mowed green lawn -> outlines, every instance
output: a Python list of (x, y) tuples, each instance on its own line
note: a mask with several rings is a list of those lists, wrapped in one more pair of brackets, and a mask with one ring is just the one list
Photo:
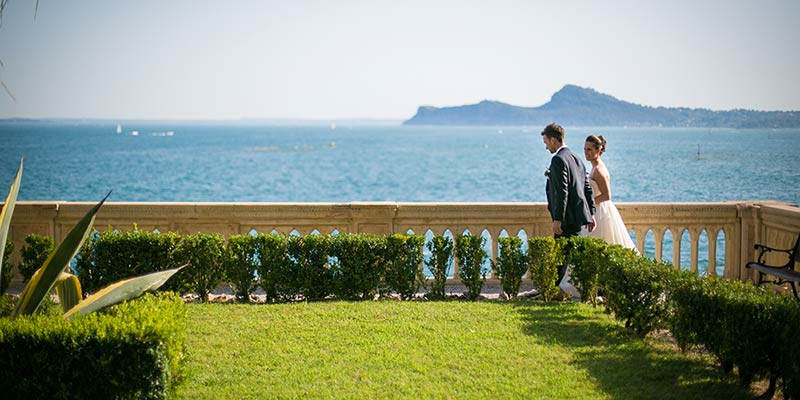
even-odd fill
[(265, 399), (269, 398), (436, 399), (737, 399), (754, 398), (748, 389), (737, 386), (735, 376), (718, 372), (711, 359), (694, 354), (682, 354), (663, 340), (652, 338), (641, 341), (599, 308), (574, 303), (510, 302), (326, 302), (268, 305), (190, 304), (186, 378), (177, 391), (178, 399)]

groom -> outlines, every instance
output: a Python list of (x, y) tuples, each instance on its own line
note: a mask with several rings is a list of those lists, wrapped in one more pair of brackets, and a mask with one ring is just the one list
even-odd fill
[[(587, 224), (589, 233), (595, 229), (595, 221), (594, 217), (595, 209), (591, 186), (584, 165), (577, 156), (564, 143), (564, 131), (562, 127), (553, 123), (544, 128), (541, 134), (547, 150), (554, 155), (546, 175), (548, 176), (546, 189), (549, 211), (553, 220), (552, 229), (555, 238), (577, 236), (583, 226)], [(564, 276), (567, 267), (563, 265), (559, 267), (556, 285), (560, 283)]]

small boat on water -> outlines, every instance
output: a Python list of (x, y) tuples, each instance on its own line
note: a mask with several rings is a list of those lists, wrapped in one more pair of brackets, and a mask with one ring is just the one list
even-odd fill
[(122, 130), (122, 128), (120, 124), (118, 124), (116, 128), (116, 132), (117, 134), (121, 134)]
[(139, 131), (135, 130), (131, 132), (132, 137), (133, 136), (137, 136), (139, 135)]

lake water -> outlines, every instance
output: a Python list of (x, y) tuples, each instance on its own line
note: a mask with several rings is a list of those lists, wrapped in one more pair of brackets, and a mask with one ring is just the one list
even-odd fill
[[(546, 202), (543, 173), (551, 157), (541, 141), (541, 127), (424, 127), (348, 125), (277, 126), (230, 123), (135, 122), (123, 124), (121, 135), (116, 133), (116, 123), (17, 122), (0, 121), (0, 186), (8, 187), (21, 157), (25, 156), (25, 168), (19, 200), (99, 201), (109, 189), (114, 191), (109, 201), (264, 202), (348, 202), (352, 201), (447, 202)], [(800, 130), (755, 130), (672, 128), (594, 128), (566, 127), (566, 143), (580, 153), (587, 133), (603, 134), (609, 143), (604, 159), (612, 175), (612, 193), (616, 202), (685, 202), (745, 200), (778, 200), (800, 204)]]
[[(21, 156), (25, 156), (25, 170), (19, 200), (97, 201), (109, 190), (114, 190), (110, 201), (323, 202), (375, 201), (514, 202), (545, 202), (543, 171), (551, 159), (540, 138), (541, 127), (417, 127), (389, 126), (251, 126), (231, 124), (140, 123), (123, 126), (123, 134), (115, 134), (116, 124), (0, 123), (0, 182), (10, 183)], [(566, 143), (579, 152), (588, 133), (599, 133), (607, 137), (608, 147), (604, 159), (612, 175), (612, 192), (616, 202), (681, 202), (768, 199), (800, 203), (800, 130), (751, 130), (651, 128), (567, 128)]]

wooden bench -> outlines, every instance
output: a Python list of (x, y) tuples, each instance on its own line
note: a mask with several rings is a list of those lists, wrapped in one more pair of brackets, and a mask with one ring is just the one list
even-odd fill
[[(758, 261), (747, 263), (745, 268), (751, 268), (758, 271), (759, 275), (757, 284), (770, 283), (780, 285), (790, 283), (795, 298), (800, 302), (800, 297), (798, 297), (797, 285), (800, 284), (800, 272), (794, 269), (796, 263), (800, 263), (800, 236), (799, 234), (793, 249), (786, 250), (771, 248), (761, 244), (756, 244), (754, 249), (760, 250)], [(788, 259), (786, 264), (782, 266), (773, 266), (765, 264), (765, 255), (770, 252), (778, 252), (787, 253)], [(778, 279), (772, 280), (764, 279), (766, 275), (770, 275)]]

